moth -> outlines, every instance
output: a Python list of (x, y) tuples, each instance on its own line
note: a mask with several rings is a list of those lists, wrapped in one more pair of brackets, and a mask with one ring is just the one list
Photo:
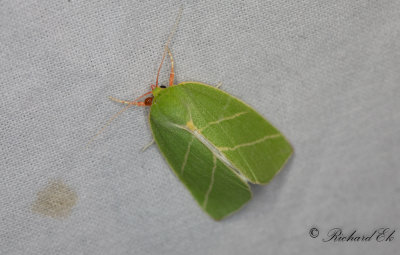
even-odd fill
[[(258, 184), (267, 184), (283, 167), (293, 153), (293, 149), (283, 134), (247, 104), (217, 88), (200, 82), (190, 81), (174, 84), (174, 60), (168, 45), (179, 20), (180, 14), (178, 20), (165, 45), (163, 56), (158, 71), (155, 85), (151, 85), (151, 91), (132, 101), (127, 101), (111, 98), (112, 100), (128, 105), (112, 119), (131, 106), (137, 106), (150, 107), (149, 120), (155, 143), (175, 174), (191, 193), (202, 209), (214, 219), (219, 220), (238, 210), (251, 199), (252, 195), (249, 183)], [(162, 64), (168, 53), (171, 65), (168, 87), (160, 85), (158, 79)]]

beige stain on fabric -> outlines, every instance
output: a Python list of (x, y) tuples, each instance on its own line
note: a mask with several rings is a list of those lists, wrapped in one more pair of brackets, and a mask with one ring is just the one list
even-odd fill
[(68, 217), (71, 213), (73, 207), (77, 201), (77, 196), (76, 192), (69, 187), (60, 180), (51, 182), (47, 187), (37, 193), (37, 198), (32, 207), (33, 212), (54, 218), (64, 218)]

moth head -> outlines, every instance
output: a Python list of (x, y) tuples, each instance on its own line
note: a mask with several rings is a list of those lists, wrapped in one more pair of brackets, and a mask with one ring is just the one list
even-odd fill
[(144, 101), (145, 106), (151, 106), (152, 105), (153, 97), (152, 95), (151, 97), (147, 97)]

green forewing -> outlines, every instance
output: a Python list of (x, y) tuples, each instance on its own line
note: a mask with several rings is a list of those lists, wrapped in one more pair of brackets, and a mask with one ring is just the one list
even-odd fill
[(252, 196), (247, 181), (259, 184), (266, 184), (281, 169), (292, 153), (292, 148), (280, 132), (250, 107), (239, 100), (214, 87), (196, 82), (186, 82), (164, 89), (156, 88), (153, 92), (154, 97), (150, 115), (150, 122), (155, 141), (178, 177), (183, 182), (206, 212), (216, 219), (220, 219), (243, 206)]

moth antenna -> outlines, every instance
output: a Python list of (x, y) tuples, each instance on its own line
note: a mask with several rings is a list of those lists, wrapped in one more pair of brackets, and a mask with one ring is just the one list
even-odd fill
[(180, 19), (182, 15), (183, 8), (182, 5), (179, 9), (178, 15), (176, 19), (176, 21), (172, 29), (164, 46), (164, 49), (161, 62), (159, 67), (158, 70), (156, 80), (156, 87), (158, 87), (158, 84), (159, 74), (161, 70), (162, 65), (166, 55), (168, 47), (169, 44), (172, 39), (173, 36), (177, 29)]
[(121, 110), (117, 113), (113, 115), (99, 131), (90, 139), (86, 146), (87, 149), (88, 147), (99, 135), (103, 133), (106, 128), (110, 125), (113, 120), (115, 120), (115, 119), (129, 108), (135, 104), (130, 104), (126, 106)]
[(117, 113), (113, 115), (101, 129), (89, 140), (86, 147), (87, 147), (91, 144), (90, 143), (94, 141), (94, 139), (102, 133), (103, 133), (106, 128), (110, 125), (113, 120), (114, 120), (125, 111), (129, 108), (134, 105), (138, 105), (137, 101), (147, 95), (151, 94), (152, 93), (151, 91), (144, 94), (133, 101), (129, 101), (119, 100), (112, 97), (109, 98), (112, 100), (121, 103), (125, 104), (129, 104)]

